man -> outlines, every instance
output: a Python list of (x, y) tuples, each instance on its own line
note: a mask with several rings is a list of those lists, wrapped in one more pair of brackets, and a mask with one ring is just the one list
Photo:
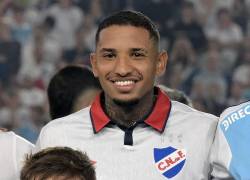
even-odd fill
[(212, 161), (214, 165), (213, 174), (220, 172), (220, 177), (226, 177), (224, 173), (230, 172), (236, 180), (250, 179), (249, 167), (250, 167), (249, 145), (250, 139), (249, 131), (250, 123), (250, 101), (248, 101), (239, 105), (227, 108), (221, 115), (218, 125), (217, 132), (214, 144), (212, 155)]
[(97, 179), (105, 180), (110, 179), (128, 180), (133, 179), (142, 179), (146, 180), (174, 178), (178, 180), (189, 179), (209, 179), (210, 166), (208, 159), (217, 124), (217, 118), (211, 115), (200, 112), (175, 101), (171, 102), (167, 96), (158, 88), (154, 86), (155, 78), (164, 72), (167, 61), (167, 52), (159, 50), (159, 34), (154, 24), (141, 13), (130, 11), (122, 11), (105, 18), (99, 25), (96, 36), (96, 50), (91, 56), (91, 62), (94, 74), (98, 77), (104, 92), (97, 97), (91, 106), (69, 116), (53, 121), (43, 128), (37, 143), (37, 149), (60, 145), (76, 148), (86, 151), (96, 163)]
[(88, 156), (80, 151), (74, 150), (70, 148), (66, 147), (55, 147), (53, 148), (48, 148), (41, 151), (35, 154), (28, 156), (27, 157), (25, 164), (21, 172), (20, 180), (67, 180), (96, 180), (95, 174), (95, 170), (93, 166), (93, 163), (89, 160)]
[(23, 160), (25, 159), (25, 154), (29, 154), (34, 146), (31, 143), (19, 136), (12, 132), (8, 132), (0, 128), (0, 175), (0, 179), (7, 180), (14, 180), (19, 178), (19, 176), (20, 170), (23, 164)]
[(54, 75), (49, 83), (47, 91), (50, 109), (50, 115), (52, 119), (59, 118), (70, 114), (90, 105), (96, 95), (96, 94), (100, 93), (101, 89), (98, 79), (95, 78), (91, 70), (86, 66), (66, 66), (60, 70)]

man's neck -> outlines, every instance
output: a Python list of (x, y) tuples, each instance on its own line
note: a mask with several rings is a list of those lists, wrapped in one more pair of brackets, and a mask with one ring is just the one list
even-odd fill
[(145, 118), (151, 111), (153, 107), (156, 98), (154, 98), (154, 91), (152, 90), (140, 99), (135, 103), (131, 103), (130, 105), (126, 104), (119, 104), (117, 103), (112, 99), (106, 95), (105, 94), (105, 99), (104, 108), (107, 114), (113, 121), (119, 125), (126, 126), (124, 127), (129, 127), (133, 126), (136, 122)]

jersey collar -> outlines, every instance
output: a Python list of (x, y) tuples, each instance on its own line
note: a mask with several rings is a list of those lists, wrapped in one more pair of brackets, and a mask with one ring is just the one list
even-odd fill
[[(158, 93), (156, 102), (153, 109), (151, 113), (143, 122), (155, 129), (161, 133), (164, 131), (165, 127), (171, 108), (171, 102), (168, 97), (161, 89), (157, 87), (156, 90), (157, 88)], [(96, 133), (100, 132), (110, 121), (109, 117), (106, 115), (101, 105), (101, 94), (99, 94), (95, 99), (91, 106), (90, 111), (90, 115), (94, 131)]]

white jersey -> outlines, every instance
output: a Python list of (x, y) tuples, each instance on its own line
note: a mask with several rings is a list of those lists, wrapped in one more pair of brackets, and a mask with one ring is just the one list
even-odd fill
[(197, 111), (181, 103), (174, 101), (171, 102), (167, 96), (159, 90), (156, 103), (150, 115), (145, 119), (132, 128), (128, 128), (118, 127), (116, 124), (112, 123), (101, 107), (100, 100), (101, 96), (97, 97), (92, 106), (65, 117), (52, 121), (43, 128), (40, 134), (37, 144), (37, 150), (53, 146), (68, 146), (88, 153), (91, 160), (95, 161), (96, 171), (98, 180), (162, 180), (166, 179), (183, 180), (208, 180), (211, 169), (209, 161), (209, 155), (216, 130), (218, 118), (212, 115)]
[(3, 180), (18, 180), (20, 175), (20, 171), (22, 167), (25, 157), (26, 154), (31, 152), (31, 151), (34, 146), (29, 142), (28, 141), (12, 132), (4, 132), (0, 131), (0, 179)]
[(230, 172), (235, 179), (240, 180), (250, 180), (250, 158), (249, 154), (250, 144), (250, 101), (239, 105), (231, 107), (227, 109), (221, 114), (218, 126), (212, 154), (212, 161), (214, 165), (213, 174), (219, 174), (221, 178), (228, 176), (224, 173)]

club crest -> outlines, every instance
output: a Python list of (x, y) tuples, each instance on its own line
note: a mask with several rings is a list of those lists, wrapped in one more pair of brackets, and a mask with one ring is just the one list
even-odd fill
[(176, 149), (170, 146), (169, 147), (163, 148), (154, 148), (154, 154), (155, 166), (158, 171), (167, 178), (169, 178), (169, 179), (175, 176), (180, 172), (184, 165), (186, 160), (186, 150), (182, 149)]

